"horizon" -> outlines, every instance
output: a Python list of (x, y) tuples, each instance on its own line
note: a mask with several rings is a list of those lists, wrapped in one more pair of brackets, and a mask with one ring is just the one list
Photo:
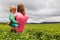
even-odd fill
[[(17, 6), (19, 2), (22, 2), (25, 6), (27, 12), (29, 16), (29, 18), (27, 22), (28, 23), (32, 23), (30, 22), (35, 23), (49, 22), (60, 22), (60, 7), (59, 3), (60, 5), (60, 0), (28, 0), (30, 1), (26, 0), (7, 0), (5, 1), (1, 0), (0, 3), (0, 22), (6, 22), (10, 19), (8, 19), (9, 15), (9, 9), (10, 5), (14, 5)], [(34, 3), (33, 4), (33, 2), (34, 2)]]

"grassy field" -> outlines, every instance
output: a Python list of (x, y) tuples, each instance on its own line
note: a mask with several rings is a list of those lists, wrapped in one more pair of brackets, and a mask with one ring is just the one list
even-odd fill
[(60, 40), (60, 23), (56, 23), (58, 24), (26, 24), (25, 29), (23, 33), (18, 33), (10, 32), (10, 28), (11, 30), (10, 26), (9, 26), (5, 24), (0, 24), (0, 40)]

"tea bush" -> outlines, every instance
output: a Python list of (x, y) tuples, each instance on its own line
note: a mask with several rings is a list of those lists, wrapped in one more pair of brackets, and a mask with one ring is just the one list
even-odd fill
[(0, 40), (60, 40), (60, 24), (59, 23), (57, 24), (28, 24), (26, 25), (23, 33), (18, 33), (10, 32), (10, 28), (11, 30), (10, 26), (2, 24), (0, 24)]

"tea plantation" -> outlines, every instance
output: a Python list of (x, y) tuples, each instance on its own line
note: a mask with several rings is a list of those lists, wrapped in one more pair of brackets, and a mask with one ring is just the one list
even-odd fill
[(11, 27), (8, 25), (4, 24), (0, 24), (0, 40), (60, 40), (60, 23), (55, 23), (57, 24), (26, 24), (25, 28), (23, 33), (18, 33), (10, 32)]

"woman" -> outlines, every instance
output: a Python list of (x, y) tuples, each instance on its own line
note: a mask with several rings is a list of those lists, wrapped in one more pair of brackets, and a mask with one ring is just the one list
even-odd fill
[(15, 13), (15, 17), (17, 22), (18, 22), (18, 32), (23, 32), (24, 30), (24, 28), (28, 18), (28, 14), (25, 12), (25, 8), (23, 4), (21, 2), (19, 5), (18, 3), (17, 10), (18, 13)]

